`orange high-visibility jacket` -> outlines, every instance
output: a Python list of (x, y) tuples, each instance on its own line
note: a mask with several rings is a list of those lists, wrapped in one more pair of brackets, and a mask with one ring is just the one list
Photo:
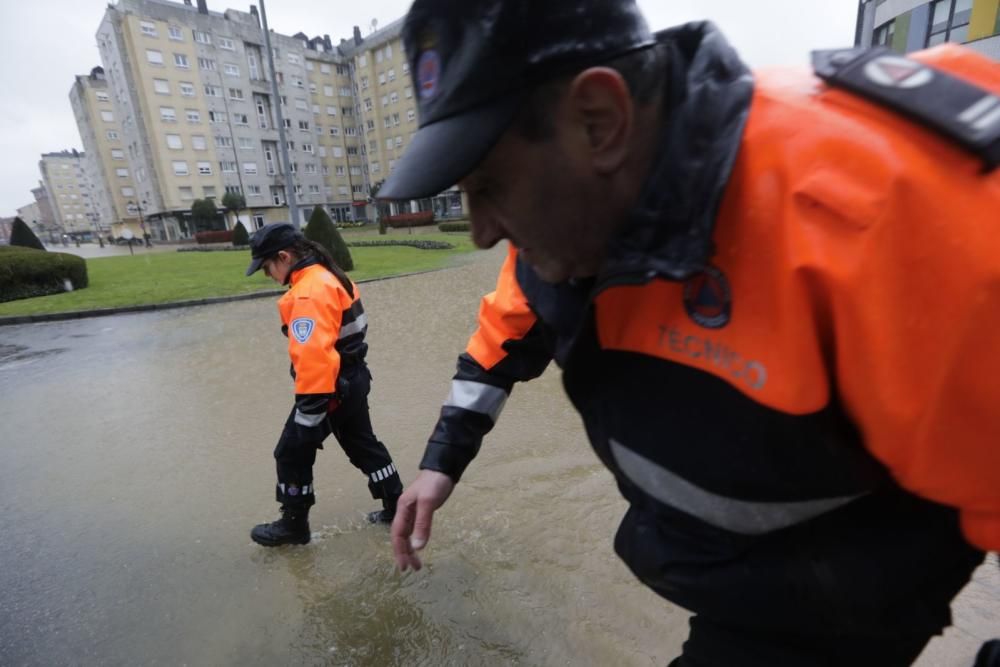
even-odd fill
[(282, 330), (287, 336), (292, 375), (295, 382), (296, 404), (297, 408), (295, 422), (305, 426), (316, 426), (326, 415), (330, 399), (335, 398), (338, 377), (346, 360), (350, 363), (362, 363), (367, 346), (363, 341), (367, 330), (367, 320), (357, 286), (353, 285), (353, 297), (336, 277), (320, 264), (312, 264), (292, 272), (290, 279), (291, 288), (279, 299), (278, 308), (282, 323)]
[[(690, 55), (689, 94), (665, 120), (683, 129), (665, 140), (678, 165), (655, 185), (672, 194), (663, 210), (643, 211), (614, 239), (604, 271), (591, 283), (545, 285), (512, 249), (493, 293), (484, 298), (478, 322), (420, 466), (459, 478), (496, 421), (514, 382), (536, 377), (553, 357), (563, 369), (566, 391), (583, 418), (591, 443), (632, 506), (615, 544), (637, 575), (665, 596), (695, 610), (731, 606), (738, 585), (769, 596), (766, 576), (738, 560), (754, 544), (782, 544), (784, 530), (824, 519), (809, 535), (817, 542), (838, 511), (851, 512), (857, 501), (896, 488), (958, 510), (965, 539), (981, 549), (1000, 549), (1000, 215), (1000, 168), (985, 172), (982, 161), (953, 141), (878, 104), (793, 70), (758, 75), (743, 107), (725, 92), (739, 83), (731, 56), (714, 61), (701, 52), (718, 47), (719, 37)], [(866, 577), (896, 558), (937, 567), (929, 518), (926, 546), (903, 511), (898, 534), (848, 536), (844, 551), (829, 550), (831, 581), (847, 581), (860, 564), (851, 553), (870, 553)], [(964, 49), (948, 45), (913, 56), (1000, 97), (1000, 65)], [(776, 553), (769, 575), (807, 565), (796, 585), (811, 586), (806, 542)], [(692, 601), (712, 579), (739, 583), (706, 605)], [(705, 256), (690, 249), (707, 215)], [(737, 137), (726, 138), (736, 116), (747, 113)], [(678, 257), (701, 267), (677, 276)], [(926, 503), (918, 511), (939, 517)]]

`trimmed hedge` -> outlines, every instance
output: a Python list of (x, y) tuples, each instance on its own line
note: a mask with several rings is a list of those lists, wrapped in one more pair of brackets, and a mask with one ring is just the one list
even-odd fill
[(15, 246), (0, 247), (0, 302), (10, 301), (65, 292), (74, 289), (81, 289), (88, 287), (88, 278), (85, 260), (72, 254), (51, 252)]
[(433, 211), (424, 211), (415, 213), (406, 213), (388, 216), (383, 218), (385, 224), (394, 228), (399, 228), (421, 226), (432, 225), (434, 222), (434, 216)]
[(440, 232), (470, 232), (470, 224), (467, 220), (461, 222), (444, 222), (437, 225)]
[(194, 236), (196, 241), (199, 244), (218, 243), (230, 243), (233, 239), (233, 230), (218, 230), (214, 231), (210, 231), (196, 232)]
[(303, 231), (306, 238), (318, 243), (328, 250), (335, 263), (346, 272), (354, 269), (354, 263), (348, 248), (329, 216), (322, 206), (315, 206), (308, 223)]
[[(249, 246), (249, 235), (245, 227), (241, 222), (237, 222), (232, 231), (232, 242), (233, 246)], [(226, 193), (229, 194), (236, 194), (234, 193)]]
[(353, 247), (395, 246), (407, 246), (427, 250), (433, 250), (452, 249), (456, 246), (446, 242), (431, 240), (361, 240), (347, 243), (348, 246)]

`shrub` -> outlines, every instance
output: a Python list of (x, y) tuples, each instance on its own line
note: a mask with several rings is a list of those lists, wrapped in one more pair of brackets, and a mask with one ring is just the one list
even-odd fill
[(86, 264), (82, 258), (65, 253), (48, 252), (16, 246), (0, 247), (0, 302), (59, 293), (66, 291), (85, 288), (88, 284)]
[(233, 230), (218, 230), (216, 231), (210, 231), (198, 232), (194, 235), (195, 239), (198, 244), (218, 243), (225, 243), (232, 242), (234, 234)]
[(431, 225), (434, 221), (434, 216), (433, 211), (424, 211), (415, 213), (405, 213), (383, 217), (386, 225), (396, 228), (422, 226)]
[(242, 222), (237, 222), (232, 231), (232, 242), (233, 246), (245, 246), (249, 245), (249, 235)]
[(467, 221), (460, 221), (458, 222), (444, 222), (437, 225), (440, 232), (470, 232), (470, 223)]
[(9, 242), (11, 246), (15, 246), (45, 250), (44, 246), (27, 224), (18, 217), (15, 217), (12, 226)]
[(430, 250), (451, 249), (455, 247), (451, 244), (446, 242), (433, 240), (383, 240), (375, 239), (373, 240), (360, 240), (347, 243), (349, 247), (366, 247), (389, 246), (406, 246), (424, 250)]
[(308, 222), (304, 230), (304, 234), (307, 238), (320, 244), (329, 251), (336, 264), (346, 271), (353, 270), (354, 266), (350, 251), (326, 212), (321, 206), (315, 206)]

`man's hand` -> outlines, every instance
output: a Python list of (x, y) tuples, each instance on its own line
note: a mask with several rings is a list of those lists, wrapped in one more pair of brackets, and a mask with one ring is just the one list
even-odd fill
[(429, 540), (433, 514), (449, 497), (455, 485), (451, 478), (443, 473), (431, 470), (422, 470), (404, 492), (398, 501), (396, 515), (391, 528), (391, 533), (394, 555), (397, 565), (402, 572), (411, 567), (415, 570), (421, 569), (422, 565), (416, 552), (423, 548)]

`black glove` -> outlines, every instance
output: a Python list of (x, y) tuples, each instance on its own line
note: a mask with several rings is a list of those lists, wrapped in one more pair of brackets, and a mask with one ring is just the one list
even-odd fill
[(984, 643), (977, 654), (976, 661), (973, 667), (1000, 667), (1000, 639), (994, 639)]

